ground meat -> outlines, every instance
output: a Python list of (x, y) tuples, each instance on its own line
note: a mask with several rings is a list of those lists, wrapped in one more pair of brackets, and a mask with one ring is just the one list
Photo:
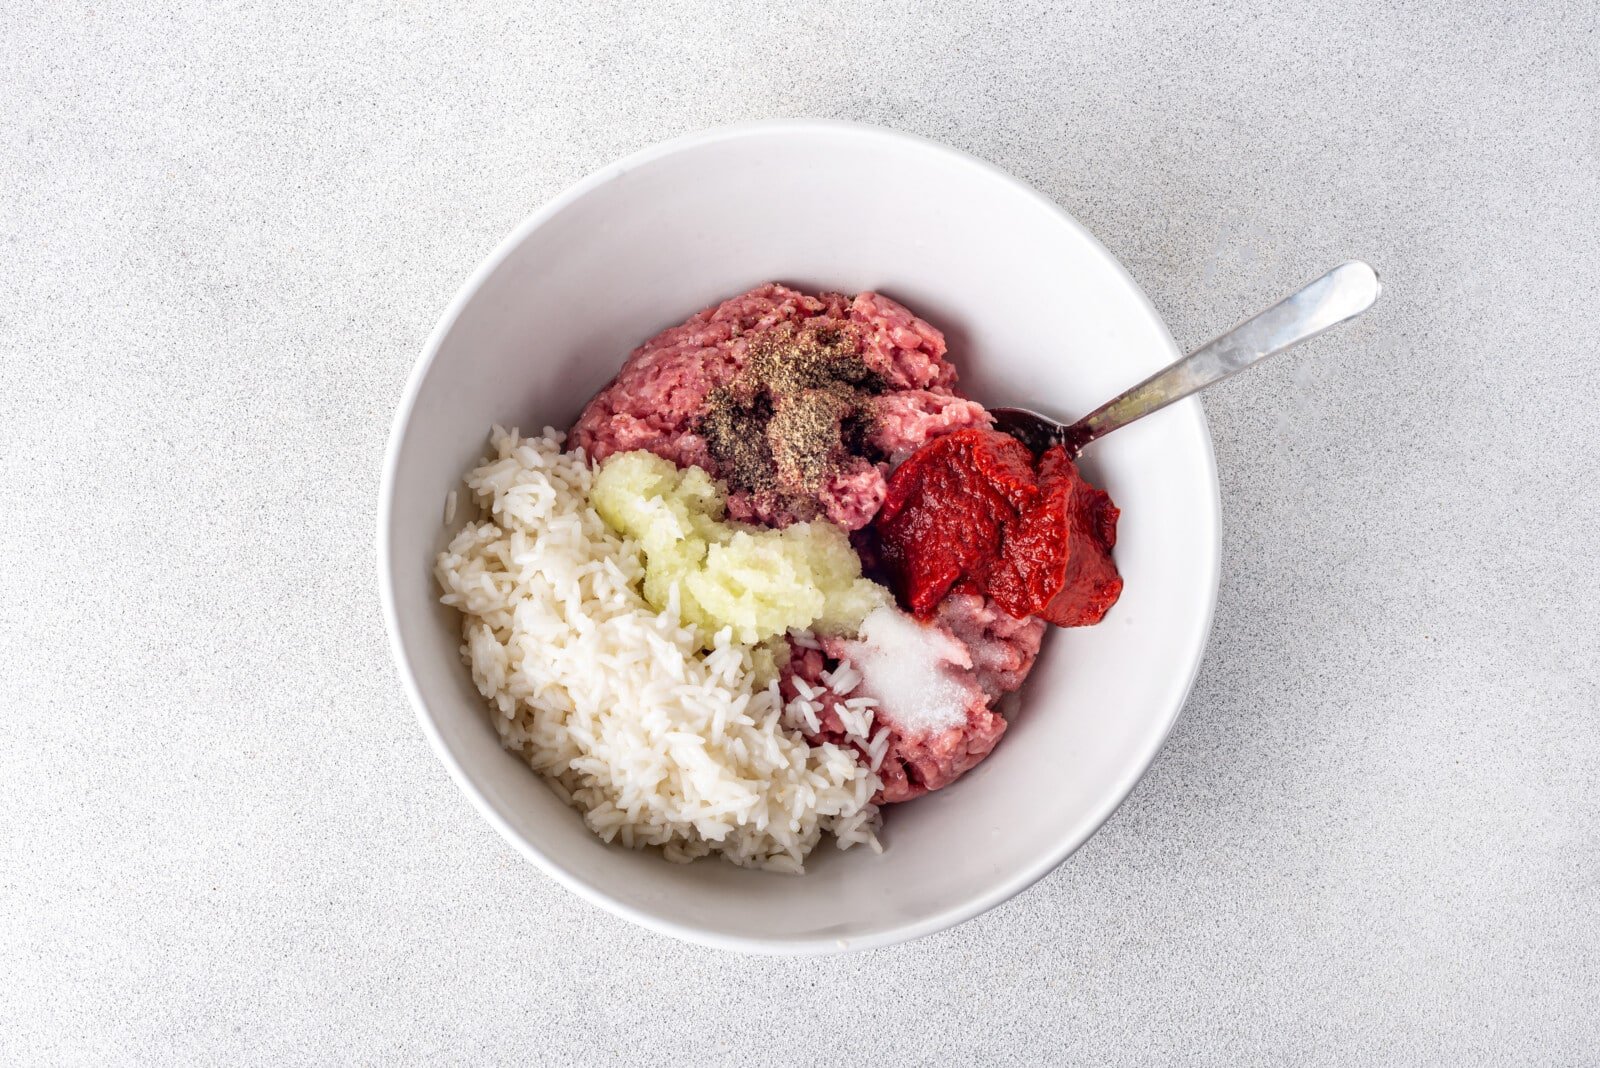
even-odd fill
[(972, 594), (950, 594), (938, 607), (932, 620), (947, 629), (969, 649), (978, 684), (991, 701), (1020, 687), (1037, 658), (1047, 624), (1036, 616), (1018, 620), (987, 598)]
[(886, 491), (886, 484), (883, 466), (858, 457), (853, 463), (830, 478), (818, 491), (818, 497), (827, 514), (847, 530), (864, 527), (881, 507)]
[(746, 364), (752, 338), (772, 331), (811, 327), (842, 330), (857, 341), (859, 358), (877, 378), (882, 391), (872, 397), (861, 452), (846, 458), (806, 495), (730, 483), (729, 513), (738, 520), (779, 527), (822, 515), (850, 531), (866, 526), (883, 502), (888, 466), (931, 438), (952, 430), (989, 423), (981, 407), (955, 393), (956, 371), (945, 357), (946, 345), (940, 332), (889, 298), (873, 293), (808, 295), (778, 284), (765, 284), (697, 314), (681, 325), (665, 330), (634, 351), (611, 383), (591, 400), (571, 432), (570, 444), (598, 461), (618, 451), (648, 450), (681, 466), (698, 465), (722, 480), (731, 475), (714, 457), (699, 429), (707, 410), (708, 395), (734, 382)]
[[(728, 516), (738, 521), (773, 527), (782, 527), (822, 515), (849, 531), (866, 526), (881, 506), (886, 488), (884, 467), (856, 457), (852, 462), (826, 479), (816, 492), (817, 509), (814, 513), (796, 506), (792, 500), (775, 491), (756, 492), (737, 490), (730, 492), (728, 499)], [(715, 467), (701, 463), (708, 471)]]
[(828, 313), (843, 314), (845, 309), (777, 285), (759, 287), (694, 315), (684, 323), (661, 332), (633, 352), (610, 384), (592, 399), (573, 428), (569, 442), (597, 462), (615, 452), (645, 449), (681, 465), (708, 456), (704, 441), (693, 431), (709, 391), (731, 380), (743, 364), (748, 334), (784, 322), (791, 322)]
[(988, 428), (993, 419), (979, 403), (953, 394), (914, 389), (884, 394), (874, 399), (872, 426), (867, 441), (896, 464), (934, 437), (970, 427)]
[(809, 737), (814, 744), (830, 742), (848, 747), (853, 745), (842, 722), (837, 713), (837, 709), (845, 699), (835, 694), (821, 677), (822, 673), (839, 662), (826, 657), (821, 650), (802, 647), (791, 644), (791, 655), (781, 674), (780, 689), (785, 702), (792, 700), (798, 692), (794, 684), (796, 678), (807, 682), (813, 689), (823, 691), (816, 699), (823, 707), (819, 715), (822, 731)]
[[(884, 785), (875, 799), (878, 803), (901, 802), (949, 785), (988, 756), (1007, 727), (1004, 719), (991, 708), (996, 699), (1020, 686), (1037, 657), (1045, 625), (1040, 619), (1015, 620), (993, 603), (975, 595), (951, 595), (934, 619), (968, 649), (972, 662), (972, 689), (965, 724), (942, 731), (907, 732), (880, 712), (873, 728), (890, 727), (888, 751), (878, 771)], [(823, 671), (836, 666), (848, 643), (823, 638), (823, 651), (796, 647), (783, 675), (782, 688), (786, 701), (797, 694), (792, 680), (797, 677), (824, 692), (819, 696), (821, 731), (809, 738), (815, 744), (828, 742), (857, 749), (865, 761), (869, 755), (846, 731), (836, 711), (842, 701), (820, 677)]]
[(889, 753), (879, 770), (883, 785), (879, 797), (880, 803), (893, 803), (912, 799), (950, 784), (979, 763), (993, 750), (1006, 728), (1006, 721), (981, 702), (973, 706), (963, 727), (894, 739)]
[[(1006, 729), (1005, 720), (993, 711), (975, 672), (964, 677), (966, 693), (966, 721), (960, 725), (941, 730), (907, 730), (885, 710), (879, 708), (874, 724), (874, 734), (879, 727), (890, 727), (889, 746), (878, 773), (884, 784), (876, 800), (883, 804), (909, 800), (952, 783), (988, 755)], [(821, 644), (831, 663), (844, 659), (850, 642), (824, 637)]]
[(941, 332), (914, 316), (903, 306), (879, 294), (868, 292), (857, 296), (850, 306), (850, 319), (861, 331), (865, 362), (897, 389), (940, 389), (949, 393), (955, 385), (956, 373), (954, 366), (944, 359), (946, 344)]

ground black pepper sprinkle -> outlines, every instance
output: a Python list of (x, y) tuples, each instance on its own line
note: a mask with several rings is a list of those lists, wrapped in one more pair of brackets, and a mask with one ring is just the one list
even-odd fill
[(852, 389), (834, 386), (803, 390), (789, 396), (777, 407), (767, 425), (766, 434), (779, 484), (813, 491), (821, 486), (830, 472), (830, 461), (836, 462), (841, 440), (840, 426), (844, 417), (855, 407), (856, 401)]
[(765, 429), (772, 416), (770, 404), (742, 406), (731, 387), (720, 387), (707, 396), (705, 413), (698, 428), (710, 452), (723, 465), (725, 478), (736, 487), (756, 491), (772, 490), (776, 487), (775, 467)]
[(756, 492), (775, 491), (786, 497), (806, 497), (820, 488), (853, 455), (860, 455), (870, 422), (869, 398), (883, 391), (885, 382), (868, 368), (859, 353), (859, 338), (848, 325), (800, 326), (784, 323), (751, 339), (742, 372), (728, 385), (709, 393), (699, 430), (731, 486)]

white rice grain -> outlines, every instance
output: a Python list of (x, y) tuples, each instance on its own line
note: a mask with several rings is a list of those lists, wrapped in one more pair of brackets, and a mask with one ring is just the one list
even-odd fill
[(889, 744), (890, 728), (885, 726), (874, 736), (867, 750), (869, 758), (869, 768), (874, 774), (878, 771), (886, 757)]
[[(685, 862), (714, 852), (739, 865), (798, 873), (824, 831), (835, 834), (839, 848), (864, 843), (877, 850), (878, 809), (870, 801), (882, 783), (848, 748), (808, 745), (800, 731), (819, 732), (820, 691), (808, 685), (786, 707), (775, 684), (755, 690), (751, 650), (720, 631), (704, 651), (697, 630), (680, 622), (674, 604), (659, 614), (639, 594), (644, 567), (638, 547), (611, 532), (587, 502), (593, 472), (581, 454), (562, 453), (562, 435), (548, 428), (541, 437), (522, 439), (497, 427), (491, 437), (491, 457), (466, 477), (483, 519), (465, 524), (435, 561), (443, 602), (463, 612), (463, 655), (477, 687), (495, 711), (490, 717), (505, 747), (520, 752), (601, 838), (634, 848), (659, 846), (666, 859)], [(455, 493), (446, 500), (446, 523), (454, 516)]]

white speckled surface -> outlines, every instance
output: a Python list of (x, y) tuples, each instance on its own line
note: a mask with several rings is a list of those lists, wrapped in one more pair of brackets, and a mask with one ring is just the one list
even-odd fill
[[(950, 0), (777, 11), (780, 6), (419, 4), (12, 4), (0, 11), (0, 798), (0, 1058), (4, 1063), (414, 1061), (733, 1063), (1578, 1063), (1595, 1057), (1600, 966), (1600, 427), (1600, 16), (1592, 3), (1392, 3), (1003, 5)], [(524, 862), (468, 807), (424, 742), (400, 691), (378, 615), (371, 550), (377, 477), (390, 416), (413, 358), (443, 305), (480, 257), (529, 210), (593, 167), (654, 140), (717, 122), (795, 114), (855, 118), (929, 134), (999, 163), (1058, 199), (1125, 261), (1187, 347), (1342, 258), (1367, 257), (1386, 277), (1385, 300), (1359, 324), (1210, 395), (1226, 522), (1222, 589), (1209, 661), (1166, 751), (1118, 815), (1065, 866), (1020, 898), (961, 928), (899, 948), (814, 962), (736, 958), (660, 939), (582, 904)]]

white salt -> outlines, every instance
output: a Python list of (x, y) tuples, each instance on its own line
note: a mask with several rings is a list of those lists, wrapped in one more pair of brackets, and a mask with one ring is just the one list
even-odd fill
[(971, 692), (964, 675), (972, 665), (966, 648), (942, 628), (925, 625), (895, 608), (886, 606), (869, 613), (860, 625), (859, 640), (849, 644), (848, 658), (862, 675), (862, 690), (879, 701), (879, 712), (909, 734), (939, 731), (964, 724)]

